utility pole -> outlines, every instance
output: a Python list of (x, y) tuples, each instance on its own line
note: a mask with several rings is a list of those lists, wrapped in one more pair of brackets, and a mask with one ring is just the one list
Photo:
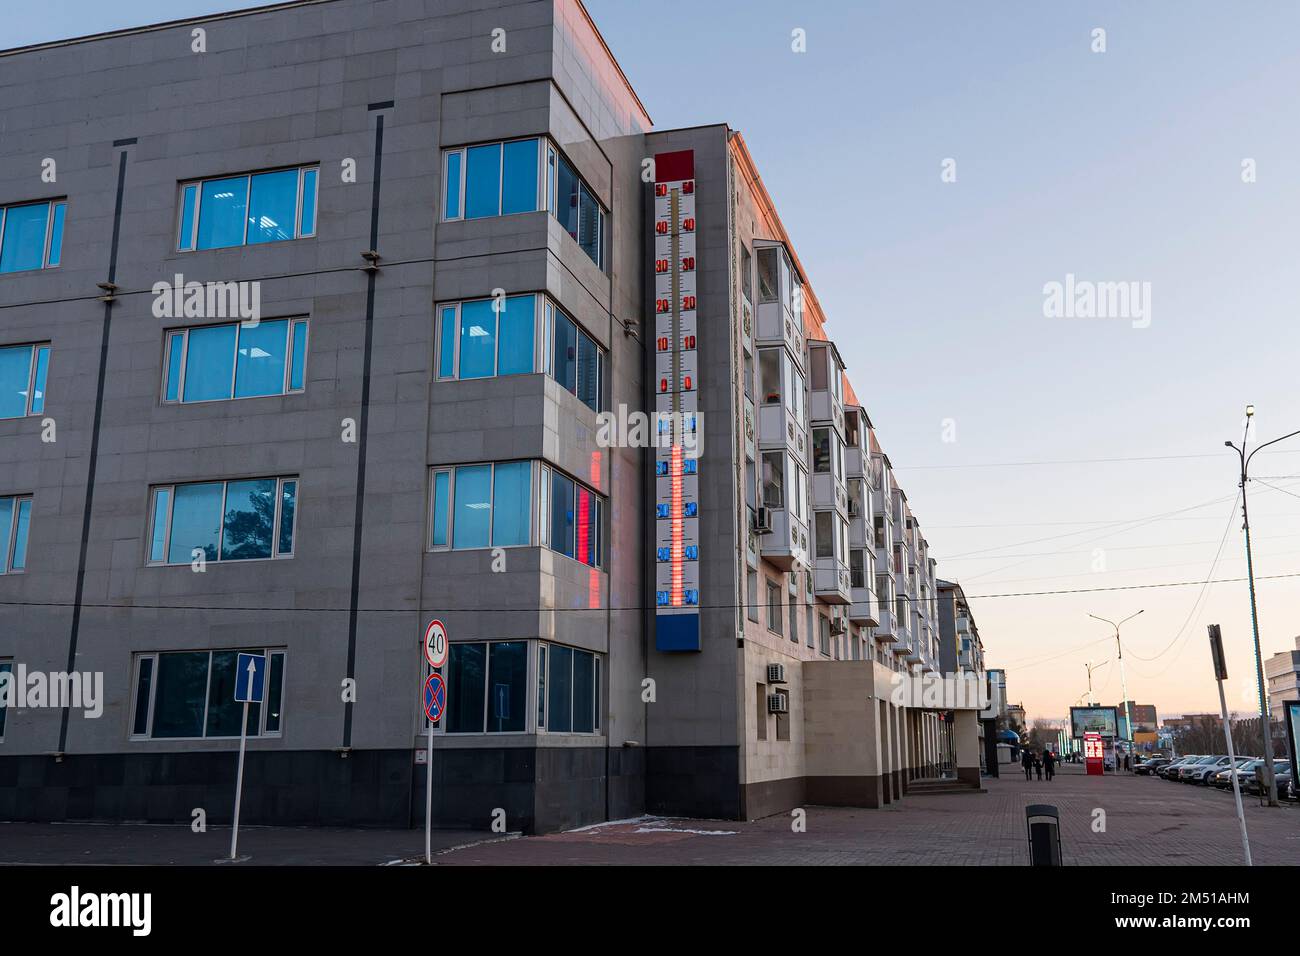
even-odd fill
[(1125, 623), (1144, 613), (1144, 608), (1117, 623), (1108, 620), (1091, 614), (1088, 616), (1113, 626), (1117, 648), (1121, 679), (1121, 685), (1124, 703), (1125, 720), (1128, 737), (1128, 753), (1131, 759), (1133, 751), (1133, 730), (1122, 651), (1122, 645), (1120, 639), (1120, 627)]
[(1251, 616), (1256, 666), (1256, 672), (1264, 753), (1263, 782), (1267, 790), (1268, 806), (1278, 807), (1276, 780), (1274, 775), (1271, 724), (1267, 701), (1258, 623), (1256, 595), (1247, 500), (1248, 467), (1255, 454), (1264, 448), (1300, 434), (1299, 429), (1258, 446), (1247, 456), (1246, 449), (1255, 410), (1253, 405), (1246, 405), (1246, 421), (1240, 448), (1228, 440), (1223, 443), (1238, 453), (1240, 464), (1239, 484), (1241, 495), (1248, 575)]

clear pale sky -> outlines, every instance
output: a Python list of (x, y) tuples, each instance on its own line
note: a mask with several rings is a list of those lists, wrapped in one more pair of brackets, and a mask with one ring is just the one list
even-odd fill
[[(589, 10), (660, 129), (724, 121), (744, 134), (827, 313), (836, 340), (930, 543), (940, 576), (964, 583), (992, 666), (1008, 668), (1008, 693), (1035, 717), (1061, 717), (1086, 690), (1090, 657), (1098, 700), (1115, 704), (1121, 697), (1114, 642), (1090, 613), (1117, 620), (1145, 608), (1123, 631), (1130, 696), (1167, 714), (1218, 709), (1204, 626), (1221, 623), (1228, 655), (1230, 708), (1256, 706), (1247, 585), (1235, 583), (1074, 594), (992, 598), (981, 595), (1205, 581), (1223, 540), (1214, 578), (1242, 578), (1245, 564), (1236, 493), (1236, 457), (1222, 442), (1240, 438), (1245, 403), (1256, 404), (1259, 441), (1300, 428), (1297, 237), (1300, 233), (1299, 7), (1291, 2), (889, 2), (661, 1), (587, 0)], [(217, 0), (46, 0), (2, 21), (0, 48), (252, 5)], [(1300, 448), (1299, 437), (1257, 457), (1251, 471), (1284, 491), (1250, 483), (1257, 576), (1300, 574)], [(1150, 282), (1151, 323), (1140, 329), (1127, 319), (1045, 318), (1043, 287), (1069, 274), (1081, 280)], [(1300, 577), (1258, 582), (1264, 656), (1293, 647), (1300, 630)], [(956, 159), (957, 182), (941, 182), (941, 162)], [(1106, 53), (1092, 52), (1094, 28), (1106, 30)], [(806, 31), (806, 53), (791, 51), (794, 29)], [(1244, 159), (1254, 159), (1257, 182), (1242, 183)]]

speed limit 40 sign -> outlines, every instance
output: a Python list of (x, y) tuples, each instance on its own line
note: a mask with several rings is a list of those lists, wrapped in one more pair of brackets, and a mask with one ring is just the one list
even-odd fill
[(426, 658), (432, 668), (437, 669), (443, 666), (447, 661), (449, 647), (446, 629), (442, 622), (436, 619), (431, 621), (426, 630), (424, 642)]

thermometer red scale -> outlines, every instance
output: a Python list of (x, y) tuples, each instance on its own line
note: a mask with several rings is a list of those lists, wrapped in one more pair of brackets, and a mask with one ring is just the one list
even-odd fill
[(695, 190), (693, 150), (656, 154), (655, 163), (653, 238), (654, 247), (655, 399), (661, 430), (656, 451), (656, 647), (663, 652), (700, 650), (699, 585), (698, 443), (694, 440), (698, 414), (697, 311)]

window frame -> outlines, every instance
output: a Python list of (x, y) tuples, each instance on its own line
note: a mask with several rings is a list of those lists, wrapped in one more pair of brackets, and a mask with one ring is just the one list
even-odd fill
[[(0, 577), (25, 573), (28, 565), (28, 552), (30, 548), (31, 524), (34, 506), (34, 495), (29, 492), (19, 494), (0, 495), (0, 501), (12, 501), (9, 523), (6, 533), (4, 553), (0, 555)], [(13, 567), (17, 546), (17, 532), (22, 507), (25, 502), (28, 507), (28, 536), (23, 555), (23, 566), (19, 568)]]
[[(319, 234), (319, 199), (322, 180), (320, 162), (297, 165), (291, 165), (187, 179), (178, 182), (176, 214), (173, 232), (175, 253), (191, 253), (248, 247), (249, 208), (251, 203), (251, 180), (254, 176), (296, 170), (298, 174), (295, 196), (294, 234), (290, 239), (274, 241), (282, 242), (315, 237)], [(243, 226), (241, 242), (237, 245), (199, 248), (197, 242), (202, 205), (202, 187), (206, 182), (243, 178), (245, 183)], [(303, 196), (308, 171), (316, 172), (311, 220), (312, 232), (302, 233), (303, 211)], [(192, 220), (187, 246), (185, 237), (181, 234), (188, 212)], [(192, 208), (187, 208), (190, 202), (186, 197), (187, 188), (194, 188)], [(273, 243), (253, 243), (259, 245)]]
[[(533, 135), (469, 143), (442, 149), (442, 181), (440, 191), (441, 222), (467, 222), (533, 213), (546, 210), (546, 154), (542, 145), (550, 141), (546, 136)], [(535, 196), (534, 209), (508, 213), (502, 212), (505, 186), (504, 164), (506, 144), (529, 141), (537, 142), (537, 187)], [(498, 161), (497, 197), (497, 213), (490, 216), (483, 216), (467, 219), (465, 215), (468, 155), (468, 149), (485, 146), (500, 146)], [(447, 216), (447, 205), (448, 165), (452, 154), (459, 155), (457, 215)]]
[[(433, 310), (435, 330), (434, 379), (439, 382), (475, 380), (530, 374), (544, 374), (587, 407), (598, 414), (607, 408), (605, 393), (609, 357), (607, 349), (545, 291), (523, 291), (506, 296), (507, 299), (529, 296), (533, 297), (533, 362), (531, 371), (500, 373), (501, 338), (498, 312), (493, 374), (489, 376), (476, 376), (471, 379), (462, 378), (460, 352), (462, 309), (465, 304), (490, 301), (492, 297), (477, 297), (436, 303)], [(584, 339), (589, 342), (595, 355), (595, 408), (588, 404), (578, 392), (577, 380), (581, 375), (575, 374), (575, 387), (572, 391), (556, 375), (553, 358), (556, 325), (561, 317), (574, 325), (579, 346)], [(453, 311), (450, 374), (443, 374), (442, 369), (448, 350), (443, 329), (443, 313), (448, 310)], [(579, 362), (575, 355), (575, 367)]]
[(3, 254), (3, 245), (9, 210), (43, 205), (47, 206), (44, 237), (42, 243), (41, 266), (34, 268), (12, 270), (0, 273), (0, 275), (9, 275), (42, 271), (46, 269), (59, 268), (62, 263), (62, 234), (60, 238), (59, 262), (50, 263), (56, 214), (56, 210), (61, 207), (63, 211), (63, 220), (62, 229), (66, 233), (68, 198), (65, 196), (42, 200), (20, 201), (0, 205), (0, 254)]
[[(163, 330), (160, 401), (164, 405), (196, 405), (230, 401), (272, 398), (303, 394), (306, 390), (306, 357), (310, 350), (311, 328), (308, 316), (277, 316), (259, 320), (256, 326), (247, 326), (243, 321), (214, 323), (207, 325), (183, 326)], [(286, 321), (286, 338), (283, 391), (271, 394), (238, 396), (234, 393), (237, 376), (240, 335), (245, 327), (259, 327), (263, 322)], [(189, 359), (189, 339), (191, 331), (232, 326), (236, 327), (231, 374), (230, 396), (224, 398), (185, 400), (184, 395)], [(176, 399), (168, 399), (171, 374), (169, 358), (172, 336), (182, 335), (180, 367)], [(304, 376), (302, 388), (291, 388), (295, 358), (295, 331), (301, 324), (306, 330), (303, 345)]]
[[(539, 508), (535, 509), (542, 532), (539, 537), (542, 546), (557, 554), (581, 565), (595, 570), (608, 572), (609, 549), (607, 533), (609, 522), (609, 499), (586, 483), (546, 462), (539, 462), (539, 480), (545, 494), (539, 496)], [(575, 555), (571, 556), (553, 546), (550, 533), (551, 477), (557, 473), (573, 485), (573, 495), (571, 502), (575, 525)], [(595, 499), (597, 528), (593, 538), (597, 551), (597, 560), (593, 565), (576, 557), (577, 496), (580, 490), (585, 490)]]
[[(49, 340), (27, 343), (17, 343), (10, 345), (0, 345), (0, 352), (12, 349), (27, 348), (29, 352), (26, 398), (26, 410), (22, 416), (0, 416), (0, 421), (14, 421), (46, 414), (45, 405), (48, 387), (49, 364), (52, 353), (52, 344)], [(38, 410), (33, 407), (36, 399), (37, 381), (41, 351), (45, 351), (45, 377), (41, 384), (45, 387), (41, 388), (41, 408)]]
[[(602, 701), (604, 697), (602, 685), (604, 670), (601, 664), (602, 652), (552, 641), (537, 641), (538, 652), (535, 679), (533, 685), (538, 697), (536, 734), (569, 735), (588, 737), (599, 737), (605, 734), (601, 719)], [(553, 683), (550, 669), (555, 657), (551, 650), (553, 646), (562, 647), (570, 651), (569, 700), (570, 730), (549, 730), (549, 690)], [(589, 731), (571, 729), (575, 712), (577, 681), (577, 653), (590, 654), (592, 670), (592, 717), (593, 729)]]
[[(192, 564), (194, 557), (180, 562), (167, 561), (170, 550), (176, 489), (189, 485), (222, 483), (222, 498), (220, 514), (221, 529), (217, 539), (217, 556), (211, 559), (205, 558), (205, 563), (229, 563), (240, 564), (257, 561), (289, 560), (296, 556), (297, 539), (297, 522), (300, 511), (301, 475), (283, 475), (228, 478), (178, 482), (150, 486), (147, 510), (148, 522), (144, 539), (146, 567), (184, 567)], [(274, 480), (276, 484), (275, 493), (275, 512), (271, 534), (271, 556), (264, 558), (221, 558), (226, 525), (228, 486), (231, 482)], [(279, 551), (282, 528), (284, 487), (286, 483), (295, 483), (291, 536), (291, 549), (288, 553)], [(168, 494), (166, 524), (162, 544), (163, 560), (153, 560), (152, 553), (158, 512), (159, 496), (165, 490)]]
[[(466, 731), (447, 731), (447, 712), (433, 725), (433, 734), (451, 737), (495, 736), (500, 737), (531, 735), (536, 733), (539, 722), (534, 696), (537, 692), (537, 671), (539, 655), (538, 648), (545, 645), (536, 639), (516, 637), (457, 641), (451, 643), (451, 648), (460, 645), (481, 645), (484, 649), (484, 705), (482, 715), (482, 729)], [(518, 730), (494, 730), (488, 729), (492, 700), (488, 691), (491, 681), (491, 644), (525, 643), (525, 677), (524, 726)], [(431, 669), (426, 665), (424, 671), (426, 681), (430, 674), (437, 673), (445, 680), (449, 695), (454, 692), (451, 684), (449, 651), (448, 662), (436, 669)], [(430, 724), (427, 713), (422, 712), (419, 717), (421, 733), (428, 734)]]
[[(560, 162), (567, 165), (578, 187), (578, 234), (570, 237), (601, 272), (608, 274), (608, 256), (607, 245), (609, 212), (589, 182), (580, 172), (577, 167), (554, 142), (546, 137), (547, 151), (543, 158), (543, 169), (545, 209), (557, 222), (563, 225), (558, 214), (558, 185)], [(583, 244), (584, 239), (582, 227), (581, 198), (584, 191), (590, 196), (597, 209), (595, 246), (598, 252), (598, 258), (591, 258)]]
[[(538, 510), (534, 505), (538, 494), (538, 467), (535, 459), (506, 459), (499, 461), (477, 461), (433, 466), (429, 468), (428, 508), (426, 518), (425, 551), (430, 552), (465, 552), (491, 550), (498, 548), (520, 548), (536, 546)], [(456, 473), (458, 469), (484, 466), (490, 467), (488, 482), (489, 506), (488, 544), (458, 548), (454, 547)], [(494, 540), (496, 529), (496, 471), (497, 465), (527, 463), (529, 467), (529, 487), (530, 491), (528, 541), (514, 544), (497, 544)], [(435, 545), (433, 539), (436, 523), (436, 483), (438, 474), (448, 474), (447, 487), (446, 544)]]
[[(179, 737), (153, 737), (160, 658), (168, 654), (184, 654), (207, 653), (208, 661), (204, 684), (204, 701), (202, 725), (206, 732), (210, 714), (213, 655), (218, 652), (260, 653), (267, 658), (263, 700), (258, 714), (258, 732), (249, 738), (283, 738), (285, 719), (284, 707), (287, 697), (285, 690), (288, 650), (287, 646), (252, 648), (234, 647), (159, 650), (134, 653), (130, 674), (130, 689), (131, 703), (127, 715), (127, 739), (132, 742), (159, 741), (238, 740), (241, 735), (206, 735)], [(272, 667), (271, 658), (278, 655), (282, 658), (280, 670), (281, 679), (279, 729), (272, 731), (266, 730), (270, 692)], [(152, 661), (152, 674), (150, 682), (144, 734), (137, 734), (134, 730), (140, 704), (139, 695), (140, 672), (146, 659)]]

